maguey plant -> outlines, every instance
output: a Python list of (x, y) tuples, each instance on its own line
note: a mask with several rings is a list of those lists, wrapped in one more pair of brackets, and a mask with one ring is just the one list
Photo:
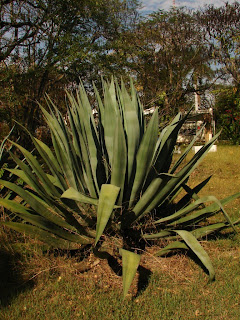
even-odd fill
[[(13, 143), (24, 155), (26, 163), (21, 162), (13, 153), (12, 155), (19, 169), (11, 169), (11, 173), (19, 177), (26, 183), (25, 188), (1, 179), (2, 185), (14, 191), (27, 205), (22, 205), (18, 202), (0, 198), (0, 204), (13, 212), (22, 219), (22, 222), (4, 221), (4, 225), (37, 238), (55, 248), (72, 249), (91, 247), (94, 254), (100, 253), (105, 240), (118, 239), (115, 243), (122, 261), (123, 279), (123, 293), (125, 297), (141, 262), (141, 254), (147, 246), (162, 238), (171, 239), (167, 246), (155, 253), (160, 256), (178, 249), (192, 250), (208, 271), (211, 281), (216, 277), (209, 256), (201, 245), (199, 239), (218, 230), (229, 227), (236, 231), (235, 226), (239, 221), (232, 222), (224, 208), (225, 204), (238, 197), (240, 193), (231, 196), (221, 201), (213, 196), (198, 197), (198, 193), (206, 184), (210, 177), (191, 189), (187, 184), (190, 175), (218, 138), (219, 133), (207, 143), (187, 162), (186, 157), (197, 139), (196, 136), (176, 162), (173, 162), (173, 154), (179, 130), (188, 116), (180, 113), (159, 133), (158, 110), (156, 109), (147, 125), (144, 118), (144, 111), (132, 82), (128, 91), (124, 85), (113, 80), (109, 83), (104, 81), (102, 97), (95, 87), (95, 107), (99, 116), (93, 117), (93, 107), (90, 103), (86, 91), (81, 83), (75, 95), (68, 93), (69, 104), (67, 108), (67, 118), (64, 118), (52, 101), (48, 97), (49, 111), (41, 108), (51, 132), (52, 144), (51, 148), (30, 134), (37, 151), (34, 155), (18, 144)], [(223, 222), (211, 223), (206, 219), (222, 211)]]

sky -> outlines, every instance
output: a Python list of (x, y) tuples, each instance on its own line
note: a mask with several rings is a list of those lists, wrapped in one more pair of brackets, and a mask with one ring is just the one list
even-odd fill
[[(141, 0), (143, 6), (142, 13), (150, 13), (159, 9), (162, 9), (167, 10), (172, 6), (173, 2), (173, 0)], [(192, 0), (175, 0), (176, 6), (176, 7), (180, 7), (185, 6), (191, 9), (196, 9), (200, 7), (202, 7), (206, 4), (213, 4), (216, 6), (220, 6), (225, 4), (223, 3), (227, 1), (219, 0), (196, 0), (198, 1)], [(230, 4), (236, 1), (234, 0), (227, 0)]]

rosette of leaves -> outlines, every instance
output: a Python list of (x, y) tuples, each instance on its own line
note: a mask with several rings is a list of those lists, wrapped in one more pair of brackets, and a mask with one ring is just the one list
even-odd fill
[[(109, 238), (122, 239), (122, 247), (118, 248), (122, 259), (124, 296), (126, 295), (138, 268), (145, 246), (151, 244), (155, 239), (170, 238), (175, 240), (155, 254), (162, 255), (177, 249), (185, 249), (193, 251), (207, 269), (211, 280), (215, 277), (213, 266), (208, 255), (198, 240), (206, 235), (229, 226), (236, 230), (234, 224), (224, 209), (225, 204), (239, 196), (239, 193), (220, 201), (212, 196), (198, 197), (198, 193), (206, 184), (210, 177), (191, 189), (187, 184), (190, 175), (218, 138), (219, 133), (207, 143), (187, 162), (186, 158), (196, 139), (192, 141), (177, 161), (173, 163), (173, 154), (179, 130), (188, 116), (180, 113), (159, 133), (158, 110), (156, 109), (147, 126), (144, 117), (144, 111), (132, 83), (128, 91), (122, 82), (120, 87), (113, 79), (110, 83), (104, 82), (102, 98), (95, 87), (95, 93), (98, 116), (94, 119), (93, 110), (83, 86), (79, 86), (76, 95), (68, 94), (69, 101), (67, 118), (64, 118), (55, 105), (48, 98), (49, 110), (41, 109), (51, 132), (52, 148), (30, 135), (38, 153), (34, 155), (18, 144), (13, 143), (23, 154), (27, 163), (22, 163), (13, 153), (12, 156), (19, 168), (9, 170), (24, 181), (27, 187), (21, 187), (7, 181), (1, 181), (1, 184), (17, 193), (28, 204), (25, 206), (13, 201), (1, 199), (0, 204), (14, 212), (22, 219), (22, 223), (9, 221), (3, 223), (15, 230), (26, 233), (43, 241), (56, 248), (73, 249), (92, 246), (94, 254), (98, 254), (105, 240)], [(205, 219), (222, 211), (225, 221), (211, 224)], [(94, 210), (84, 210), (84, 204), (89, 204)]]

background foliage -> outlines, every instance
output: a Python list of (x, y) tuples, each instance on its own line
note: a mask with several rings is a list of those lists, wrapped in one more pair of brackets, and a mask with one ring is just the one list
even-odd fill
[(215, 91), (216, 96), (215, 109), (215, 114), (218, 128), (222, 128), (222, 140), (230, 140), (234, 144), (240, 144), (240, 99), (239, 92), (236, 87), (229, 86), (221, 88)]
[[(137, 0), (85, 1), (78, 2), (47, 0), (34, 1), (2, 0), (0, 6), (1, 21), (0, 26), (0, 95), (1, 135), (7, 134), (16, 118), (33, 133), (43, 122), (37, 102), (45, 103), (44, 96), (46, 92), (55, 100), (59, 107), (65, 108), (64, 99), (66, 88), (73, 91), (81, 78), (88, 90), (92, 92), (92, 80), (99, 89), (101, 75), (108, 76), (114, 74), (116, 78), (122, 76), (126, 79), (132, 75), (145, 107), (160, 106), (163, 114), (174, 115), (178, 109), (187, 109), (193, 102), (193, 94), (196, 90), (200, 95), (210, 91), (214, 96), (214, 85), (220, 79), (227, 80), (239, 91), (239, 3), (226, 4), (217, 9), (210, 5), (196, 11), (191, 11), (184, 8), (173, 8), (168, 11), (160, 10), (147, 16), (141, 16), (139, 12), (140, 4)], [(205, 103), (202, 107), (209, 107)]]

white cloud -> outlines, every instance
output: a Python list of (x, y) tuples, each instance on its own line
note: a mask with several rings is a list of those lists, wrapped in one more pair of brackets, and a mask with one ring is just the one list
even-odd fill
[[(173, 0), (142, 0), (143, 9), (141, 11), (144, 13), (149, 13), (157, 10), (160, 9), (168, 10), (172, 5), (173, 4)], [(192, 9), (198, 9), (196, 8), (202, 7), (206, 4), (213, 4), (216, 6), (222, 6), (227, 1), (221, 0), (196, 0), (198, 1), (192, 0), (187, 0), (183, 1), (179, 0), (175, 0), (176, 6), (178, 7), (185, 6)], [(235, 2), (235, 0), (228, 0), (229, 4)]]

